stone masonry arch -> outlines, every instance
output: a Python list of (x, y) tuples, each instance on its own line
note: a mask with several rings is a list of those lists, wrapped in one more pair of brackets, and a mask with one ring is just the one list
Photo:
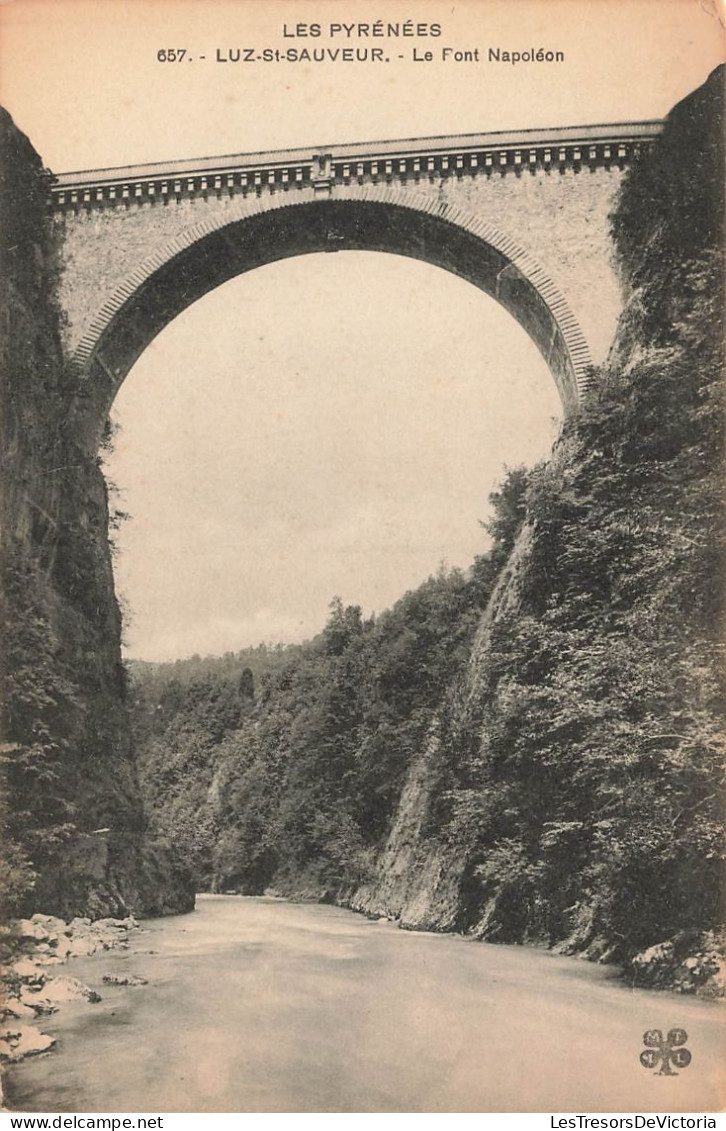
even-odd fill
[(591, 360), (587, 342), (563, 295), (545, 271), (526, 250), (487, 221), (455, 205), (403, 188), (371, 184), (340, 186), (332, 198), (306, 188), (291, 200), (285, 195), (234, 200), (230, 208), (189, 226), (151, 252), (115, 289), (87, 323), (71, 358), (80, 383), (75, 415), (78, 438), (89, 448), (95, 448), (113, 399), (130, 368), (156, 334), (189, 305), (220, 284), (255, 267), (287, 257), (324, 251), (351, 250), (382, 251), (420, 259), (464, 277), (507, 309), (535, 342), (552, 372), (565, 412), (571, 410), (586, 387)]

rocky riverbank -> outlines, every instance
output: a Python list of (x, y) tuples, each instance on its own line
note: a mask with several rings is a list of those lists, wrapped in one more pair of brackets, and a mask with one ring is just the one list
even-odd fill
[(627, 971), (634, 985), (651, 989), (666, 989), (684, 994), (691, 994), (708, 999), (726, 1002), (726, 933), (717, 931), (697, 932), (684, 930), (674, 937), (643, 951), (632, 958)]
[[(75, 918), (68, 922), (53, 915), (35, 914), (31, 918), (18, 920), (3, 929), (0, 939), (2, 951), (2, 972), (0, 976), (0, 1063), (16, 1063), (26, 1057), (50, 1051), (56, 1039), (41, 1030), (43, 1018), (55, 1013), (67, 1003), (85, 1001), (93, 1005), (101, 1000), (101, 996), (76, 978), (60, 972), (69, 959), (90, 955), (103, 950), (127, 949), (130, 933), (141, 928), (133, 915), (123, 919), (106, 918), (92, 921), (88, 918)], [(106, 984), (144, 984), (144, 979), (109, 974), (102, 977)]]

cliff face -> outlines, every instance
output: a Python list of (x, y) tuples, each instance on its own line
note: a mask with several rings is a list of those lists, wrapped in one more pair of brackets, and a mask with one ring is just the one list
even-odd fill
[(408, 928), (462, 929), (491, 940), (540, 942), (622, 960), (667, 937), (680, 940), (714, 928), (721, 918), (724, 867), (722, 674), (719, 659), (723, 588), (722, 221), (722, 132), (723, 70), (670, 113), (662, 137), (627, 176), (612, 222), (628, 300), (608, 365), (595, 375), (593, 395), (566, 427), (549, 464), (531, 478), (525, 523), (512, 556), (484, 615), (468, 666), (446, 697), (428, 747), (413, 761), (375, 878), (359, 888), (349, 903), (370, 913), (392, 915)]
[(194, 902), (184, 872), (169, 859), (159, 868), (166, 849), (162, 843), (145, 846), (145, 824), (132, 755), (120, 652), (120, 617), (114, 594), (107, 530), (108, 510), (105, 484), (98, 463), (82, 455), (64, 429), (70, 403), (78, 391), (64, 368), (55, 300), (56, 258), (46, 211), (47, 174), (29, 142), (4, 111), (0, 116), (0, 311), (0, 429), (3, 457), (0, 499), (2, 598), (2, 769), (5, 787), (6, 871), (0, 886), (6, 909), (39, 910), (69, 915), (184, 910)]
[(493, 628), (498, 618), (518, 607), (522, 566), (531, 545), (532, 529), (526, 524), (522, 529), (483, 614), (471, 648), (471, 654), (459, 680), (450, 691), (446, 704), (432, 726), (427, 743), (411, 763), (400, 797), (390, 834), (377, 862), (374, 877), (356, 889), (345, 904), (366, 914), (393, 918), (405, 928), (427, 930), (455, 930), (462, 925), (462, 896), (467, 860), (460, 847), (435, 831), (435, 821), (442, 797), (451, 785), (450, 762), (442, 743), (451, 741), (453, 729), (467, 721), (475, 714), (483, 692), (481, 684)]

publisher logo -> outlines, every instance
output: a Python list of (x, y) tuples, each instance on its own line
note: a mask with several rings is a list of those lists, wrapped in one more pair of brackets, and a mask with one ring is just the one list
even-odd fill
[(687, 1068), (691, 1062), (691, 1052), (685, 1046), (688, 1036), (685, 1030), (678, 1028), (674, 1028), (668, 1031), (667, 1038), (663, 1038), (662, 1030), (656, 1029), (647, 1030), (643, 1035), (643, 1042), (646, 1047), (640, 1054), (640, 1062), (645, 1068), (654, 1069), (661, 1063), (660, 1070), (655, 1074), (660, 1075), (677, 1075), (670, 1064), (678, 1068)]

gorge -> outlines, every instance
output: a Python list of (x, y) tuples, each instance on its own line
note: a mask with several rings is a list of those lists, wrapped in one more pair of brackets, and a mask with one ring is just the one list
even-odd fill
[[(108, 539), (108, 499), (96, 452), (88, 445), (95, 402), (63, 352), (56, 232), (47, 214), (49, 178), (31, 144), (2, 116), (3, 311), (2, 481), (4, 874), (2, 893), (4, 915), (40, 911), (64, 916), (155, 915), (192, 909), (195, 886), (334, 902), (417, 929), (464, 932), (489, 941), (537, 943), (623, 965), (647, 984), (679, 982), (690, 991), (713, 980), (723, 902), (722, 572), (723, 568), (722, 269), (722, 71), (677, 106), (624, 176), (610, 223), (626, 300), (608, 360), (596, 368), (568, 367), (563, 336), (554, 362), (572, 402), (550, 462), (503, 482), (492, 523), (493, 548), (467, 574), (442, 572), (373, 621), (338, 602), (317, 639), (278, 655), (239, 656), (224, 673), (213, 663), (189, 675), (123, 666)], [(172, 276), (162, 273), (114, 328), (113, 351), (133, 355), (140, 308), (160, 318), (158, 300)], [(525, 304), (540, 340), (557, 342), (558, 324), (528, 290)], [(503, 283), (513, 305), (524, 284), (510, 272)], [(102, 399), (118, 378), (109, 365)], [(575, 404), (573, 371), (585, 393)], [(662, 962), (641, 957), (659, 946)]]

